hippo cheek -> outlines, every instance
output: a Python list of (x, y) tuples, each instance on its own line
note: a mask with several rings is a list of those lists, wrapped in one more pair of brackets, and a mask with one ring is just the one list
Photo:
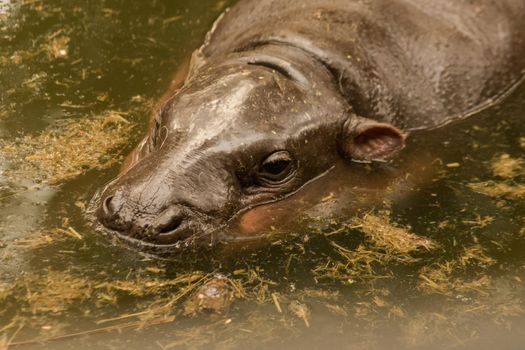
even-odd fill
[(273, 230), (278, 226), (284, 225), (290, 213), (290, 209), (281, 206), (274, 203), (274, 204), (263, 205), (251, 209), (241, 215), (237, 222), (237, 229), (240, 235), (244, 238), (251, 236), (255, 237)]

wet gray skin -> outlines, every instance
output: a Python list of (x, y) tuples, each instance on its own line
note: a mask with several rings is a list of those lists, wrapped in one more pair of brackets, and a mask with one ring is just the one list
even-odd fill
[(521, 81), (525, 70), (525, 2), (516, 0), (500, 1), (387, 1), (309, 0), (298, 3), (281, 0), (242, 0), (218, 20), (201, 48), (193, 56), (183, 84), (174, 86), (159, 103), (150, 132), (129, 157), (120, 174), (102, 193), (96, 217), (106, 228), (123, 236), (156, 245), (176, 245), (181, 242), (212, 241), (219, 237), (212, 234), (233, 218), (255, 207), (289, 197), (308, 183), (326, 174), (338, 160), (381, 161), (391, 158), (404, 147), (405, 131), (434, 128), (465, 117), (494, 104)]

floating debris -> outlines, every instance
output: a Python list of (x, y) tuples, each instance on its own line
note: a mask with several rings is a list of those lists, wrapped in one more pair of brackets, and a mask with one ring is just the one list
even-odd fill
[[(29, 274), (20, 278), (10, 286), (6, 286), (0, 297), (6, 297), (14, 298), (17, 304), (22, 306), (13, 320), (14, 324), (25, 324), (33, 328), (41, 328), (46, 335), (41, 339), (36, 339), (29, 342), (38, 342), (72, 336), (64, 333), (61, 327), (53, 327), (49, 326), (53, 316), (70, 312), (86, 302), (99, 308), (105, 308), (109, 304), (116, 304), (121, 296), (127, 296), (142, 297), (148, 295), (155, 295), (155, 300), (138, 304), (139, 311), (99, 320), (95, 324), (118, 323), (117, 325), (106, 327), (86, 332), (89, 334), (104, 331), (134, 328), (138, 329), (155, 324), (174, 321), (176, 311), (175, 307), (182, 298), (189, 295), (212, 276), (196, 272), (184, 274), (172, 279), (153, 279), (149, 277), (140, 277), (140, 272), (134, 279), (109, 281), (97, 284), (95, 279), (78, 277), (67, 271), (58, 271), (50, 270), (43, 276)], [(53, 335), (48, 334), (49, 329), (53, 329)]]
[(43, 86), (47, 80), (49, 75), (45, 72), (39, 72), (41, 73), (36, 73), (31, 76), (31, 78), (27, 79), (22, 82), (22, 86), (27, 88), (35, 93), (40, 93), (43, 88)]
[[(321, 279), (337, 280), (346, 285), (351, 285), (359, 281), (372, 281), (384, 278), (391, 278), (391, 273), (384, 267), (388, 264), (413, 264), (419, 260), (411, 254), (422, 251), (431, 251), (437, 248), (438, 244), (428, 238), (417, 235), (409, 230), (411, 228), (394, 225), (391, 220), (389, 212), (383, 211), (376, 214), (370, 213), (354, 218), (346, 228), (358, 229), (363, 232), (366, 240), (353, 249), (349, 249), (334, 241), (329, 240), (330, 244), (343, 259), (342, 261), (334, 259), (318, 266), (312, 270), (318, 283)], [(329, 233), (326, 237), (332, 237)]]
[[(178, 288), (175, 293), (164, 296), (157, 299), (152, 302), (148, 302), (140, 306), (140, 311), (128, 314), (121, 315), (107, 319), (98, 320), (96, 324), (118, 323), (124, 320), (135, 319), (139, 320), (130, 322), (129, 323), (133, 329), (141, 329), (152, 325), (173, 322), (176, 317), (176, 306), (183, 298), (189, 295), (207, 280), (211, 276), (195, 273), (184, 274), (172, 280), (168, 283), (158, 280), (146, 282), (139, 279), (135, 282), (137, 285), (134, 289), (131, 284), (122, 284), (122, 281), (108, 283), (96, 286), (95, 289), (116, 289), (135, 296), (139, 295), (154, 294), (156, 295), (170, 291), (174, 286)], [(139, 285), (144, 282), (145, 288)]]
[(272, 298), (272, 299), (276, 308), (276, 310), (280, 313), (282, 313), (283, 312), (280, 304), (279, 297), (279, 293), (275, 293), (277, 292), (271, 294)]
[(509, 184), (504, 182), (487, 181), (483, 182), (478, 182), (466, 184), (470, 189), (481, 194), (486, 195), (492, 197), (507, 197), (511, 199), (519, 199), (525, 197), (525, 185), (519, 184)]
[(53, 37), (43, 48), (47, 55), (50, 60), (61, 58), (66, 58), (68, 55), (70, 38), (66, 36), (59, 36), (57, 37)]
[(14, 242), (17, 246), (26, 248), (33, 249), (49, 245), (66, 239), (71, 238), (78, 240), (83, 240), (83, 237), (78, 231), (71, 227), (67, 227), (65, 228), (57, 228), (49, 230), (42, 230), (32, 233), (29, 237), (18, 239)]
[(309, 328), (310, 326), (311, 311), (310, 310), (306, 304), (301, 303), (297, 301), (292, 301), (288, 306), (288, 310), (295, 316), (303, 321), (306, 327)]
[(491, 163), (491, 169), (494, 175), (502, 178), (509, 179), (525, 174), (525, 160), (520, 158), (513, 158), (508, 154), (503, 154), (494, 159)]
[(50, 129), (37, 136), (26, 136), (13, 143), (2, 146), (3, 153), (10, 154), (18, 167), (15, 171), (18, 175), (33, 179), (38, 179), (42, 182), (53, 184), (60, 183), (85, 173), (93, 169), (105, 169), (121, 161), (120, 153), (114, 151), (127, 143), (133, 124), (129, 123), (124, 117), (126, 113), (114, 111), (108, 111), (102, 115), (88, 119), (69, 119), (63, 124)]
[(459, 277), (459, 272), (463, 271), (468, 267), (488, 267), (493, 265), (495, 261), (487, 255), (481, 246), (476, 245), (465, 249), (462, 254), (458, 258), (454, 260), (423, 267), (420, 271), (419, 275), (420, 281), (418, 285), (418, 289), (423, 292), (430, 294), (435, 293), (451, 296), (461, 294), (475, 293), (485, 296), (489, 287), (491, 287), (492, 281), (488, 275), (480, 275), (482, 276), (473, 275), (473, 279), (465, 279), (469, 277)]
[(496, 176), (504, 179), (504, 181), (497, 181), (493, 180), (481, 182), (475, 182), (467, 184), (467, 187), (476, 192), (492, 197), (505, 197), (509, 199), (519, 199), (525, 197), (525, 184), (517, 183), (512, 179), (525, 174), (525, 160), (521, 158), (514, 158), (505, 152), (492, 160), (490, 164), (491, 172)]
[(171, 24), (171, 23), (179, 21), (185, 17), (181, 15), (176, 15), (178, 16), (174, 16), (164, 19), (163, 18), (162, 24), (165, 25)]
[(62, 313), (75, 303), (84, 301), (91, 296), (93, 289), (90, 282), (82, 278), (78, 278), (68, 273), (59, 271), (50, 271), (42, 278), (31, 275), (25, 278), (26, 282), (25, 287), (26, 296), (24, 300), (28, 305), (29, 311), (34, 315), (45, 313), (50, 313), (55, 314)]
[(224, 314), (229, 310), (234, 298), (233, 290), (227, 278), (223, 275), (218, 274), (214, 276), (201, 285), (187, 301), (184, 306), (184, 315), (195, 315), (202, 312), (211, 312), (220, 314)]
[(484, 249), (479, 245), (473, 245), (475, 246), (468, 247), (463, 250), (463, 254), (457, 260), (461, 266), (466, 267), (470, 264), (474, 264), (478, 266), (487, 267), (494, 265), (496, 263), (494, 259), (488, 256)]
[(475, 219), (471, 220), (462, 220), (462, 223), (470, 225), (474, 228), (484, 228), (486, 227), (495, 221), (495, 217), (491, 216), (485, 216), (483, 217), (478, 214), (477, 213)]
[(182, 275), (172, 279), (150, 278), (138, 277), (134, 279), (124, 280), (116, 280), (108, 282), (104, 282), (94, 286), (94, 289), (99, 290), (105, 290), (110, 292), (114, 291), (123, 292), (128, 295), (140, 297), (148, 295), (159, 295), (161, 292), (171, 288), (171, 287), (185, 285), (192, 286), (197, 282), (202, 280), (205, 276), (204, 274), (196, 272)]
[(409, 228), (396, 226), (392, 224), (388, 212), (383, 212), (378, 215), (369, 213), (360, 218), (354, 219), (352, 223), (357, 227), (377, 246), (383, 248), (390, 254), (407, 254), (422, 248), (428, 251), (435, 249), (438, 245), (428, 238), (417, 235), (411, 232)]
[(462, 165), (460, 163), (456, 162), (452, 163), (449, 163), (445, 165), (447, 166), (445, 167), (453, 169), (454, 168), (458, 168)]

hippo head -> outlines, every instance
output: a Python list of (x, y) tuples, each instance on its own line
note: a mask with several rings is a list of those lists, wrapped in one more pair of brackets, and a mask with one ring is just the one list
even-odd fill
[(96, 214), (99, 222), (108, 229), (128, 238), (155, 245), (171, 246), (205, 237), (207, 243), (214, 232), (233, 218), (263, 204), (267, 204), (294, 194), (308, 183), (328, 172), (340, 157), (365, 161), (387, 158), (403, 147), (404, 142), (401, 132), (393, 126), (356, 116), (338, 90), (337, 80), (324, 65), (297, 50), (266, 47), (258, 52), (231, 55), (219, 62), (207, 62), (194, 69), (182, 87), (162, 103), (158, 109), (148, 135), (135, 149), (121, 173), (101, 194)]

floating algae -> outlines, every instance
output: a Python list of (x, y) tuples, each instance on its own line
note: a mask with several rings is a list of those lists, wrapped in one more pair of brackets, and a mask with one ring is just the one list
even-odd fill
[(34, 315), (45, 313), (57, 314), (62, 313), (70, 308), (75, 303), (84, 301), (90, 297), (92, 293), (92, 284), (87, 280), (76, 277), (68, 273), (60, 271), (49, 271), (46, 275), (42, 277), (30, 275), (25, 278), (27, 282), (25, 286), (24, 291), (26, 296), (24, 300), (27, 305), (27, 311)]
[[(313, 269), (315, 281), (319, 282), (324, 279), (333, 280), (337, 280), (349, 285), (356, 283), (356, 281), (372, 281), (383, 278), (389, 278), (388, 272), (379, 273), (380, 269), (385, 263), (391, 262), (393, 257), (377, 250), (369, 249), (362, 245), (352, 251), (333, 242), (332, 244), (343, 260), (336, 259), (330, 260)], [(406, 263), (416, 261), (412, 257), (406, 257), (401, 260)]]
[(194, 273), (186, 274), (170, 279), (136, 277), (135, 279), (125, 280), (116, 280), (101, 283), (95, 286), (96, 290), (116, 291), (126, 293), (124, 294), (141, 297), (148, 295), (157, 295), (166, 290), (175, 286), (186, 285), (191, 285), (205, 277), (202, 273), (196, 272)]
[(503, 154), (491, 161), (491, 168), (494, 175), (500, 177), (507, 179), (522, 175), (525, 175), (525, 160), (521, 158), (513, 158), (508, 154)]
[(63, 34), (63, 30), (58, 31), (51, 34), (47, 37), (47, 41), (42, 47), (43, 52), (46, 54), (49, 60), (54, 60), (60, 58), (66, 58), (68, 55), (70, 38)]
[[(369, 337), (374, 337), (374, 330), (381, 329), (386, 317), (391, 320), (397, 319), (405, 320), (399, 324), (400, 342), (406, 346), (420, 346), (426, 342), (446, 341), (445, 334), (456, 334), (459, 327), (473, 327), (467, 333), (466, 342), (477, 339), (476, 327), (471, 322), (477, 318), (483, 317), (496, 325), (507, 324), (510, 318), (523, 315), (521, 296), (524, 287), (517, 277), (513, 288), (505, 294), (501, 292), (507, 282), (489, 274), (489, 269), (498, 266), (496, 261), (480, 244), (474, 244), (463, 249), (454, 257), (435, 262), (440, 257), (431, 253), (439, 247), (434, 241), (416, 235), (408, 228), (393, 224), (389, 214), (384, 212), (378, 214), (368, 213), (352, 220), (351, 227), (364, 233), (364, 241), (354, 249), (347, 248), (336, 242), (330, 243), (343, 260), (331, 258), (326, 264), (318, 266), (314, 271), (317, 281), (328, 279), (340, 281), (344, 284), (353, 286), (355, 295), (359, 300), (352, 306), (329, 308), (342, 317), (351, 317), (356, 321), (366, 321), (370, 332)], [(376, 283), (383, 281), (395, 281), (399, 276), (395, 268), (400, 264), (414, 271), (419, 280), (414, 289), (420, 292), (419, 296), (431, 295), (449, 298), (449, 302), (437, 304), (424, 312), (417, 309), (407, 309), (388, 286), (388, 282)], [(495, 219), (490, 216), (482, 217), (478, 215), (474, 220), (466, 220), (462, 222), (478, 229), (486, 228)], [(413, 285), (409, 277), (405, 283)], [(420, 255), (416, 258), (411, 254), (416, 252)], [(419, 254), (428, 251), (428, 256)], [(461, 303), (456, 307), (451, 305)]]
[(474, 191), (491, 197), (503, 197), (511, 199), (520, 199), (525, 197), (525, 184), (517, 183), (513, 180), (517, 177), (525, 175), (525, 160), (521, 158), (514, 158), (505, 153), (495, 158), (490, 162), (490, 169), (493, 175), (504, 179), (504, 181), (498, 181), (492, 180), (481, 182), (475, 182), (467, 184), (467, 186)]
[(94, 169), (105, 169), (121, 161), (121, 156), (117, 150), (127, 143), (133, 125), (124, 118), (128, 113), (109, 111), (102, 115), (87, 119), (67, 120), (63, 124), (53, 127), (37, 136), (25, 136), (13, 143), (7, 144), (2, 147), (3, 152), (11, 156), (17, 166), (16, 170), (11, 170), (11, 176), (24, 177), (46, 183), (57, 184), (71, 179)]
[(22, 64), (27, 64), (34, 60), (53, 62), (58, 59), (67, 59), (69, 54), (69, 46), (71, 39), (63, 28), (59, 30), (43, 35), (38, 36), (27, 50), (21, 49), (13, 52), (9, 55), (0, 55), (0, 63), (4, 66), (10, 66), (8, 65), (18, 66)]
[[(84, 277), (73, 271), (48, 270), (44, 275), (30, 274), (21, 276), (10, 284), (0, 284), (0, 298), (8, 299), (7, 310), (17, 305), (15, 315), (7, 319), (10, 324), (0, 326), (14, 328), (21, 324), (27, 330), (40, 330), (39, 335), (23, 341), (17, 338), (13, 345), (31, 344), (106, 332), (140, 329), (173, 322), (178, 316), (191, 314), (212, 309), (217, 306), (215, 294), (210, 298), (200, 298), (201, 304), (188, 312), (188, 302), (204, 290), (208, 291), (218, 282), (216, 274), (207, 274), (196, 271), (185, 273), (169, 278), (163, 275), (167, 272), (158, 266), (155, 260), (150, 265), (137, 270), (131, 269), (125, 279), (114, 279), (103, 271), (94, 276)], [(219, 295), (225, 297), (224, 302), (220, 306), (227, 306), (235, 299), (244, 299), (263, 304), (269, 300), (268, 284), (275, 284), (261, 276), (258, 268), (238, 270), (230, 277), (223, 276), (219, 278), (227, 293)], [(71, 326), (54, 322), (59, 315), (76, 315), (77, 319), (90, 318), (93, 309), (97, 310), (98, 316), (91, 330), (76, 333), (69, 330)], [(114, 314), (123, 302), (133, 297), (132, 308), (123, 313)], [(109, 310), (112, 314), (105, 318), (100, 316)], [(227, 308), (216, 308), (217, 313), (225, 312)], [(79, 239), (75, 236), (63, 235), (72, 239)], [(52, 234), (61, 235), (60, 231)]]
[[(316, 327), (319, 321), (318, 308), (309, 307), (311, 302), (324, 307), (327, 312), (347, 327), (354, 322), (366, 322), (371, 333), (381, 328), (384, 315), (388, 315), (388, 319), (404, 319), (402, 335), (407, 337), (406, 344), (419, 343), (421, 339), (431, 340), (444, 336), (441, 331), (457, 320), (464, 320), (463, 314), (474, 317), (482, 314), (497, 317), (519, 314), (520, 310), (515, 298), (508, 298), (496, 304), (490, 301), (499, 283), (485, 275), (471, 275), (472, 269), (479, 268), (479, 272), (496, 263), (480, 246), (476, 245), (463, 250), (455, 259), (443, 261), (442, 266), (433, 265), (436, 270), (443, 270), (448, 284), (441, 289), (433, 288), (429, 293), (427, 287), (419, 289), (425, 294), (436, 294), (473, 300), (461, 308), (463, 315), (452, 310), (436, 308), (435, 312), (422, 314), (417, 309), (413, 312), (399, 304), (388, 289), (378, 289), (370, 285), (356, 283), (355, 298), (336, 290), (328, 290), (321, 285), (288, 292), (279, 285), (263, 276), (261, 269), (255, 267), (231, 271), (223, 280), (235, 299), (257, 305), (247, 317), (237, 318), (237, 312), (230, 316), (226, 313), (205, 322), (201, 317), (189, 328), (179, 326), (185, 315), (191, 315), (200, 310), (187, 310), (185, 300), (191, 300), (202, 286), (213, 279), (214, 275), (198, 272), (184, 274), (170, 279), (164, 275), (165, 270), (153, 262), (149, 267), (133, 273), (124, 279), (114, 279), (104, 274), (96, 278), (86, 279), (72, 275), (68, 272), (52, 272), (45, 277), (31, 276), (42, 280), (34, 284), (31, 280), (19, 281), (16, 293), (24, 298), (26, 285), (34, 285), (30, 293), (35, 295), (28, 307), (23, 309), (27, 311), (44, 300), (38, 316), (39, 322), (26, 318), (20, 318), (33, 328), (52, 324), (50, 317), (55, 312), (73, 314), (75, 309), (87, 310), (89, 305), (99, 310), (96, 323), (91, 330), (80, 333), (68, 333), (66, 329), (53, 325), (57, 333), (44, 332), (32, 341), (43, 341), (83, 335), (146, 328), (161, 324), (174, 324), (170, 329), (172, 342), (161, 340), (164, 349), (191, 346), (203, 347), (209, 344), (217, 344), (217, 337), (230, 344), (237, 344), (268, 334), (264, 341), (276, 341), (281, 336), (301, 338), (301, 330), (305, 327)], [(403, 258), (401, 253), (386, 254), (386, 247), (375, 245), (370, 237), (366, 236), (364, 243), (376, 258), (369, 272), (365, 266), (370, 253), (357, 250), (355, 255), (364, 253), (364, 257), (356, 258), (359, 274), (354, 275), (355, 281), (366, 281), (366, 277), (382, 280), (375, 267), (391, 263), (411, 264), (418, 261), (414, 258)], [(132, 297), (134, 308), (115, 314), (121, 301)], [(84, 293), (74, 292), (48, 280), (56, 278), (80, 289)], [(54, 296), (59, 307), (42, 297), (49, 288), (56, 290)], [(440, 280), (423, 268), (420, 272), (439, 285)], [(349, 256), (352, 250), (340, 247), (335, 243), (333, 249)], [(414, 251), (427, 252), (425, 245), (418, 244)], [(396, 229), (401, 228), (383, 217), (384, 223)], [(99, 316), (102, 310), (114, 310), (105, 318)], [(345, 271), (352, 270), (355, 266), (345, 264)], [(360, 335), (367, 339), (372, 334), (366, 333)], [(395, 278), (395, 272), (390, 271), (390, 278)], [(426, 326), (427, 333), (419, 334)], [(421, 285), (426, 280), (420, 277)], [(339, 261), (344, 265), (346, 258)]]
[(461, 276), (465, 275), (465, 271), (469, 268), (476, 267), (486, 268), (496, 263), (493, 259), (487, 255), (481, 246), (477, 245), (471, 247), (465, 248), (462, 254), (454, 260), (423, 267), (419, 274), (420, 282), (417, 289), (425, 293), (437, 293), (452, 296), (452, 295), (474, 293), (485, 295), (492, 282), (488, 275), (483, 275), (479, 276), (475, 274), (472, 275), (472, 279), (466, 280), (462, 277), (457, 277), (459, 272), (463, 272)]
[[(389, 264), (412, 264), (419, 260), (412, 255), (422, 251), (431, 251), (438, 247), (437, 243), (428, 238), (417, 235), (408, 228), (393, 224), (389, 212), (384, 211), (377, 213), (366, 213), (351, 220), (348, 227), (359, 230), (364, 234), (365, 240), (354, 249), (347, 248), (334, 241), (329, 240), (334, 250), (343, 260), (331, 259), (324, 264), (320, 264), (313, 270), (316, 280), (327, 279), (339, 280), (346, 284), (352, 284), (358, 281), (372, 281), (389, 277), (390, 272), (383, 267)], [(329, 232), (326, 237), (332, 237)]]
[(34, 232), (28, 237), (15, 240), (15, 246), (31, 249), (33, 249), (49, 245), (63, 240), (68, 239), (82, 240), (83, 238), (81, 234), (77, 232), (74, 228), (70, 227), (64, 228), (57, 228), (49, 230), (41, 230)]
[(100, 279), (81, 277), (68, 271), (59, 271), (51, 270), (42, 276), (31, 274), (23, 276), (10, 285), (6, 287), (5, 298), (14, 299), (19, 306), (16, 315), (11, 319), (11, 323), (4, 327), (18, 325), (25, 325), (33, 329), (42, 329), (41, 336), (33, 341), (36, 342), (57, 339), (69, 335), (63, 327), (53, 327), (53, 334), (42, 325), (51, 324), (57, 315), (74, 313), (80, 310), (94, 307), (103, 310), (109, 305), (117, 305), (121, 298), (131, 296), (139, 298), (155, 295), (155, 299), (137, 303), (135, 312), (97, 320), (96, 325), (101, 325), (92, 332), (132, 328), (137, 329), (156, 324), (173, 321), (177, 304), (186, 296), (211, 277), (197, 272), (186, 274), (170, 279), (158, 279), (152, 278), (147, 274), (142, 278), (140, 270), (133, 279), (100, 281)]
[(422, 248), (429, 251), (436, 248), (436, 243), (429, 239), (410, 232), (410, 228), (406, 228), (393, 225), (388, 212), (381, 212), (379, 215), (368, 213), (359, 218), (355, 218), (352, 222), (355, 227), (360, 229), (375, 245), (384, 249), (389, 254), (407, 254)]
[(484, 182), (476, 182), (467, 184), (467, 186), (474, 191), (491, 197), (505, 197), (511, 199), (520, 199), (525, 197), (525, 185), (519, 184), (510, 184), (502, 182), (488, 181)]

